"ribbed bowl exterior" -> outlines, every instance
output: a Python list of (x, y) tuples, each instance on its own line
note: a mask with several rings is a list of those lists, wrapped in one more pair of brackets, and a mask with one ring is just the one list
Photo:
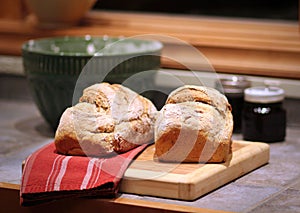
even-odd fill
[(78, 78), (84, 69), (89, 69), (88, 75), (89, 74), (97, 77), (91, 77), (89, 82), (85, 82), (84, 87), (91, 85), (95, 83), (99, 83), (104, 81), (112, 83), (121, 83), (129, 77), (142, 71), (153, 70), (157, 70), (160, 66), (160, 50), (135, 55), (101, 56), (67, 56), (43, 54), (37, 53), (23, 48), (22, 51), (24, 69), (28, 80), (30, 89), (34, 100), (41, 114), (54, 130), (56, 130), (61, 116), (66, 108), (72, 106), (72, 103), (74, 91)]

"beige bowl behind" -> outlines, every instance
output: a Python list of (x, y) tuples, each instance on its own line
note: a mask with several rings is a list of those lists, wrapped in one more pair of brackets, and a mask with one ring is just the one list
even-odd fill
[(25, 1), (30, 12), (36, 17), (39, 27), (46, 28), (53, 28), (64, 27), (78, 24), (80, 20), (85, 14), (89, 10), (91, 9), (94, 4), (95, 4), (96, 0), (27, 0)]

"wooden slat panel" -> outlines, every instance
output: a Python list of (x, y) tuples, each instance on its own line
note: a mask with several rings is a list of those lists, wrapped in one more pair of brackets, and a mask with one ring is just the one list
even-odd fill
[[(43, 37), (71, 35), (83, 35), (88, 34), (96, 36), (108, 35), (111, 36), (124, 36), (128, 37), (137, 35), (154, 34), (170, 36), (194, 46), (205, 55), (217, 72), (244, 74), (276, 77), (300, 79), (300, 41), (299, 26), (297, 22), (281, 22), (227, 19), (192, 16), (186, 16), (154, 14), (98, 11), (96, 12), (90, 12), (83, 20), (82, 25), (65, 29), (43, 30), (34, 27), (31, 16), (23, 21), (0, 20), (0, 54), (17, 55), (21, 54), (20, 48), (22, 43), (29, 39)], [(185, 64), (187, 63), (197, 70), (201, 70), (203, 66), (198, 62), (197, 58), (193, 58), (187, 53), (181, 57)], [(184, 68), (173, 61), (163, 60), (162, 67), (169, 68)], [(182, 48), (173, 42), (165, 42), (165, 46), (170, 51), (175, 48)]]

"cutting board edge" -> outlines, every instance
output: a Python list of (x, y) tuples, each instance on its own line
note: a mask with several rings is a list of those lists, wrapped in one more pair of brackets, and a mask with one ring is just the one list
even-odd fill
[(261, 161), (269, 161), (270, 152), (270, 148), (268, 144), (259, 142), (253, 142), (235, 141), (235, 143), (239, 144), (244, 146), (242, 148), (236, 151), (231, 154), (231, 160), (229, 160), (224, 163), (211, 164), (207, 164), (207, 166), (201, 168), (191, 173), (186, 175), (186, 182), (190, 182), (195, 183), (202, 181), (207, 178), (205, 175), (201, 174), (202, 170), (207, 170), (208, 168), (215, 170), (215, 173), (219, 173), (223, 171), (226, 171), (227, 168), (230, 168), (236, 164), (240, 162), (242, 162), (246, 159), (247, 160), (248, 158), (253, 156), (257, 158), (260, 157), (266, 157)]
[[(246, 146), (244, 150), (239, 150), (246, 152), (255, 145), (257, 153), (250, 158), (246, 158), (246, 160), (243, 160), (241, 164), (234, 164), (227, 168), (229, 169), (220, 170), (213, 175), (207, 178), (211, 179), (215, 176), (226, 176), (227, 179), (221, 177), (221, 181), (217, 181), (208, 189), (206, 183), (203, 187), (199, 186), (206, 180), (204, 179), (198, 182), (194, 181), (190, 181), (190, 184), (185, 186), (190, 189), (190, 193), (186, 194), (180, 194), (179, 192), (179, 197), (176, 199), (185, 200), (194, 200), (204, 195), (237, 179), (264, 165), (268, 164), (270, 157), (270, 150), (269, 145), (264, 143), (258, 142), (244, 142), (249, 144), (250, 148)], [(238, 167), (238, 172), (231, 172)], [(183, 187), (180, 191), (186, 192)], [(246, 167), (245, 164), (251, 165), (250, 167)], [(237, 155), (240, 153), (236, 153)], [(237, 166), (242, 165), (239, 167)], [(195, 175), (197, 174), (192, 174)], [(170, 197), (173, 198), (175, 197)]]
[[(196, 182), (189, 179), (197, 174), (190, 174), (186, 177), (182, 177), (177, 181), (166, 182), (162, 180), (156, 179), (155, 181), (151, 180), (138, 180), (136, 179), (134, 183), (130, 179), (123, 179), (120, 185), (120, 191), (122, 192), (135, 194), (140, 195), (154, 196), (189, 201), (194, 200), (234, 180), (268, 163), (270, 150), (268, 144), (259, 142), (233, 141), (236, 143), (240, 143), (245, 146), (238, 151), (246, 153), (250, 149), (255, 148), (255, 153), (251, 153), (255, 156), (243, 160), (243, 164), (248, 164), (252, 159), (256, 160), (254, 165), (252, 161), (252, 166), (247, 168), (248, 169), (243, 169), (234, 175), (230, 176), (233, 169), (221, 169), (213, 175), (221, 175), (219, 174), (228, 175), (228, 173), (230, 177), (221, 181), (214, 183), (212, 187), (208, 188), (199, 187)], [(153, 190), (154, 187), (159, 188), (165, 188), (164, 190), (154, 191)], [(142, 186), (143, 190), (136, 190), (138, 185)], [(167, 191), (165, 187), (166, 183), (169, 187)], [(206, 179), (200, 181), (201, 184)], [(235, 153), (238, 155), (240, 153)]]

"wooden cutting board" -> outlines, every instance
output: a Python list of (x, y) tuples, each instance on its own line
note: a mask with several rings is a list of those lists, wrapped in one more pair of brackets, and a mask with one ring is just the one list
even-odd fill
[(193, 200), (241, 176), (269, 162), (269, 145), (264, 143), (239, 141), (233, 141), (232, 147), (233, 151), (232, 154), (227, 162), (220, 164), (214, 164), (210, 163), (206, 164), (190, 163), (183, 163), (179, 164), (169, 163), (164, 163), (153, 160), (154, 149), (154, 145), (150, 146), (134, 160), (126, 172), (120, 186), (120, 191), (123, 192), (143, 195), (156, 196), (184, 200)]

